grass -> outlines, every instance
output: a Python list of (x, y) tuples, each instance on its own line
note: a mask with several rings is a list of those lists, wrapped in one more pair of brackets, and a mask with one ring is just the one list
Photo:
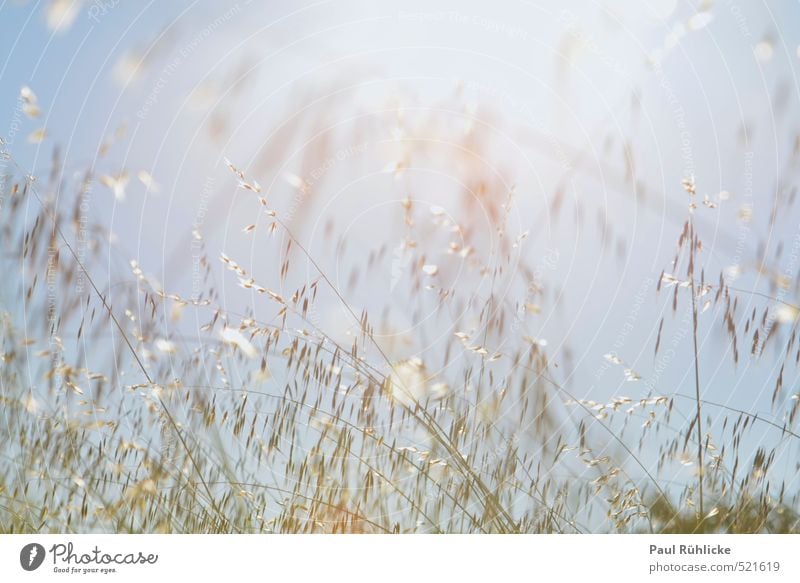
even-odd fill
[[(222, 250), (207, 253), (201, 233), (193, 235), (204, 253), (199, 263), (208, 287), (194, 298), (165, 290), (124, 254), (100, 224), (89, 224), (81, 207), (81, 192), (96, 181), (119, 196), (126, 180), (86, 173), (77, 189), (61, 183), (54, 172), (43, 185), (16, 163), (12, 152), (4, 151), (2, 230), (6, 283), (3, 289), (0, 444), (0, 532), (313, 532), (346, 533), (800, 532), (796, 467), (783, 472), (773, 463), (785, 448), (795, 446), (798, 399), (783, 387), (783, 368), (800, 358), (793, 322), (787, 339), (770, 318), (777, 306), (799, 309), (770, 290), (755, 293), (731, 287), (724, 274), (707, 281), (703, 245), (694, 216), (714, 212), (719, 200), (698, 200), (694, 179), (684, 180), (688, 216), (677, 237), (674, 261), (658, 280), (659, 300), (668, 302), (676, 320), (686, 308), (691, 315), (693, 384), (664, 395), (619, 396), (606, 404), (580, 398), (567, 373), (556, 368), (532, 321), (554, 299), (525, 234), (514, 236), (508, 218), (515, 194), (501, 194), (489, 176), (465, 176), (482, 209), (457, 219), (407, 197), (395, 204), (406, 235), (393, 257), (414, 324), (411, 346), (400, 359), (378, 311), (359, 307), (349, 296), (356, 286), (340, 284), (294, 233), (294, 225), (253, 177), (229, 161), (230, 180), (249, 196), (256, 222), (243, 226), (243, 237), (262, 237), (268, 284)], [(754, 360), (769, 354), (782, 367), (773, 395), (773, 417), (705, 399), (700, 372), (703, 351), (698, 339), (700, 324), (718, 331), (736, 367), (743, 343)], [(267, 318), (228, 308), (213, 283), (220, 273), (238, 283)], [(341, 311), (350, 333), (327, 330), (319, 313)], [(637, 388), (642, 377), (614, 353), (605, 356)], [(763, 315), (740, 313), (738, 296), (763, 301)], [(457, 264), (477, 287), (454, 284), (452, 266)], [(172, 322), (190, 312), (200, 324), (187, 329)], [(662, 349), (663, 318), (658, 324), (654, 359)], [(330, 247), (346, 245), (346, 236), (332, 232)], [(310, 186), (296, 179), (291, 182), (308, 200)], [(480, 149), (480, 141), (467, 136), (465, 150)], [(484, 220), (494, 230), (487, 251)], [(400, 161), (392, 171), (401, 175), (408, 163)], [(438, 333), (441, 341), (426, 344), (426, 336)], [(393, 244), (387, 239), (375, 258)]]

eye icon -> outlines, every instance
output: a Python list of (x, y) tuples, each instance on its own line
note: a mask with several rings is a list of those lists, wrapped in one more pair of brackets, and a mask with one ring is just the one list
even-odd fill
[(20, 553), (20, 563), (23, 569), (27, 571), (33, 571), (39, 568), (42, 564), (45, 558), (45, 548), (41, 545), (34, 542), (23, 547)]

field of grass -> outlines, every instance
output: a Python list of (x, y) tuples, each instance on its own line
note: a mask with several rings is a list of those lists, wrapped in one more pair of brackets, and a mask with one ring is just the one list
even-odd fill
[[(664, 194), (645, 196), (634, 169), (643, 152), (629, 152), (623, 135), (614, 146), (627, 164), (618, 181), (636, 193), (629, 206), (663, 214), (662, 234), (626, 247), (626, 225), (600, 212), (595, 258), (576, 270), (611, 264), (609, 294), (562, 288), (560, 280), (570, 249), (548, 245), (551, 228), (568, 240), (594, 219), (569, 190), (574, 175), (599, 190), (615, 171), (604, 157), (599, 178), (580, 167), (591, 151), (569, 151), (562, 187), (528, 204), (533, 188), (516, 188), (516, 173), (496, 150), (503, 107), (467, 109), (458, 96), (417, 110), (375, 105), (373, 116), (338, 145), (324, 137), (335, 122), (302, 117), (306, 104), (276, 130), (310, 142), (296, 176), (276, 162), (240, 161), (217, 141), (215, 197), (235, 197), (240, 212), (224, 226), (229, 247), (208, 236), (218, 216), (186, 229), (186, 244), (178, 250), (165, 246), (162, 265), (144, 263), (139, 250), (144, 240), (122, 238), (94, 206), (98, 197), (115, 202), (124, 217), (133, 192), (155, 193), (157, 177), (144, 170), (112, 168), (103, 149), (124, 148), (128, 136), (120, 129), (90, 164), (65, 171), (58, 140), (37, 129), (44, 104), (27, 85), (19, 90), (18, 108), (30, 126), (29, 144), (0, 144), (0, 235), (2, 242), (0, 300), (0, 533), (800, 533), (798, 344), (798, 244), (792, 233), (798, 148), (787, 158), (784, 179), (754, 222), (752, 206), (742, 205), (702, 174), (667, 177)], [(355, 171), (359, 178), (379, 175), (389, 184), (373, 206), (351, 209), (353, 222), (322, 221), (320, 209), (340, 204), (321, 177), (331, 168), (356, 168), (364, 152), (383, 162)], [(578, 346), (597, 331), (583, 310), (609, 314), (612, 292), (628, 299), (649, 275), (628, 257), (656, 257), (659, 273), (641, 292), (643, 308), (602, 320), (606, 330), (624, 330), (619, 346), (584, 354)], [(769, 395), (770, 410), (717, 396), (740, 370), (761, 376), (751, 392)], [(736, 265), (724, 265), (715, 254), (724, 245), (725, 220), (751, 233)], [(420, 167), (448, 173), (459, 187), (438, 200)], [(171, 289), (170, 271), (176, 258), (193, 280)], [(542, 142), (551, 161), (563, 155), (552, 136)], [(37, 170), (25, 167), (25, 149), (38, 148)], [(235, 110), (226, 112), (226, 123), (248, 123)]]

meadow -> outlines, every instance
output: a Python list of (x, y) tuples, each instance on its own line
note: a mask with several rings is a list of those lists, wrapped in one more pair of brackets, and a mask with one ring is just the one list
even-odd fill
[[(698, 165), (690, 174), (669, 173), (659, 191), (642, 168), (653, 151), (615, 129), (580, 148), (539, 127), (531, 141), (508, 138), (519, 113), (504, 95), (481, 85), (456, 84), (442, 100), (366, 95), (367, 111), (350, 106), (347, 79), (303, 93), (257, 149), (221, 139), (230, 124), (247, 127), (250, 114), (231, 107), (201, 123), (202, 140), (213, 153), (213, 177), (196, 208), (182, 207), (180, 244), (110, 226), (109, 207), (132, 221), (157, 222), (162, 215), (139, 201), (166, 189), (157, 171), (114, 158), (132, 138), (121, 124), (83, 165), (66, 168), (60, 141), (40, 125), (47, 104), (32, 86), (15, 87), (18, 114), (29, 140), (0, 143), (0, 204), (3, 276), (0, 285), (0, 533), (800, 533), (798, 343), (796, 200), (797, 137), (782, 157), (779, 185), (748, 200), (739, 185), (721, 186)], [(573, 190), (605, 193), (610, 181), (629, 193), (624, 208), (658, 215), (661, 233), (638, 224)], [(556, 186), (530, 186), (522, 160), (546, 159)], [(602, 264), (604, 283), (591, 288), (564, 284), (565, 268), (589, 275)], [(364, 188), (348, 205), (333, 187), (338, 172)], [(734, 391), (730, 380), (748, 372), (748, 394), (767, 395), (758, 404)], [(569, 241), (587, 236), (591, 259), (576, 263)], [(618, 341), (589, 352), (585, 342), (600, 329)], [(298, 142), (305, 145), (293, 171), (280, 154)], [(149, 244), (163, 248), (161, 266), (140, 249)], [(735, 152), (754, 150), (745, 129)], [(221, 201), (239, 206), (222, 224)], [(143, 91), (148, 109), (165, 97)], [(38, 153), (36, 171), (26, 165), (31, 148)], [(197, 191), (176, 181), (168, 192)], [(719, 249), (733, 252), (738, 261), (720, 260)], [(225, 227), (225, 244), (208, 232)], [(682, 157), (674, 142), (665, 157)], [(139, 108), (142, 124), (152, 112)]]

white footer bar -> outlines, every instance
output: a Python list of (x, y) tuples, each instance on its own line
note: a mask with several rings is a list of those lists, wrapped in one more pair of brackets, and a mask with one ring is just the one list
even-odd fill
[(702, 536), (664, 535), (510, 535), (506, 536), (450, 535), (287, 535), (0, 535), (0, 581), (107, 581), (115, 583), (153, 581), (219, 581), (258, 576), (267, 581), (359, 582), (366, 581), (417, 583), (421, 581), (466, 581), (485, 580), (545, 581), (567, 577), (567, 581), (612, 581), (616, 583), (650, 581), (800, 581), (800, 535), (706, 535)]

